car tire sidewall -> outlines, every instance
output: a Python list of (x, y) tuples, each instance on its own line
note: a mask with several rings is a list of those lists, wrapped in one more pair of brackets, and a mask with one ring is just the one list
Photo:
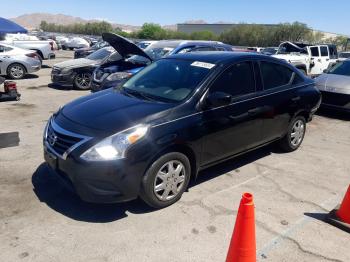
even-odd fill
[[(10, 79), (18, 80), (24, 78), (24, 77), (26, 74), (26, 69), (23, 65), (16, 63), (15, 64), (11, 64), (7, 69), (7, 73), (8, 77), (12, 78)], [(22, 68), (23, 72), (23, 75), (20, 77), (14, 77), (11, 73), (11, 68), (15, 66), (18, 66)]]
[[(189, 159), (183, 154), (178, 152), (171, 152), (173, 153), (168, 153), (158, 158), (148, 169), (142, 181), (140, 196), (146, 203), (152, 207), (157, 208), (163, 208), (171, 205), (178, 201), (181, 197), (184, 192), (187, 188), (190, 180), (191, 172), (191, 167)], [(167, 201), (162, 201), (158, 199), (154, 192), (154, 181), (156, 177), (157, 173), (164, 164), (172, 160), (176, 160), (182, 163), (185, 169), (186, 174), (185, 178), (184, 185), (178, 195), (172, 199)]]
[[(288, 131), (287, 138), (288, 147), (290, 148), (290, 151), (294, 151), (298, 149), (301, 145), (303, 142), (306, 132), (306, 121), (304, 117), (302, 116), (298, 116), (293, 119), (293, 120), (290, 124)], [(296, 122), (300, 120), (303, 121), (304, 126), (304, 130), (302, 138), (300, 142), (297, 146), (294, 146), (291, 142), (291, 134), (293, 127), (295, 123)]]

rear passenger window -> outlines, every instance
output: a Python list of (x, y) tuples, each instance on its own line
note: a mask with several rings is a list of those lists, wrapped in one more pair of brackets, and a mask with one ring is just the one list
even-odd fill
[(266, 90), (282, 86), (289, 84), (293, 75), (293, 71), (287, 67), (279, 64), (268, 62), (261, 62), (260, 64), (261, 68), (261, 72), (263, 80), (264, 85), (264, 89)]
[(318, 47), (311, 47), (310, 49), (311, 53), (311, 56), (316, 57), (320, 56), (319, 55), (319, 51)]
[(251, 62), (242, 62), (232, 66), (223, 73), (213, 84), (210, 90), (212, 92), (223, 92), (232, 95), (233, 97), (246, 94), (253, 93), (255, 92), (255, 81)]
[(328, 48), (326, 46), (322, 46), (320, 47), (321, 55), (321, 56), (326, 57), (324, 56), (328, 56)]

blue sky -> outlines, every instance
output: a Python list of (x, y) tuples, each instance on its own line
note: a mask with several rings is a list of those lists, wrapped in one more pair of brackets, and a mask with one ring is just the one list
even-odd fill
[(99, 18), (114, 22), (135, 25), (141, 25), (145, 22), (155, 22), (163, 25), (180, 23), (189, 20), (195, 20), (202, 19), (208, 22), (224, 21), (229, 22), (266, 23), (274, 23), (300, 21), (306, 23), (311, 27), (323, 31), (341, 33), (350, 35), (350, 22), (348, 19), (350, 7), (350, 0), (339, 0), (335, 1), (327, 0), (290, 0), (286, 1), (270, 0), (249, 0), (177, 0), (173, 1), (159, 0), (92, 0), (60, 0), (56, 1), (48, 0), (14, 0), (10, 1), (6, 0), (0, 0), (7, 3), (0, 8), (0, 16), (8, 18), (13, 17), (27, 13), (39, 12), (60, 13), (76, 16), (88, 19)]

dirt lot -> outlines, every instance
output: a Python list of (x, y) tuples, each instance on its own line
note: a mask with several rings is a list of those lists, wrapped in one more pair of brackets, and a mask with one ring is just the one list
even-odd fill
[[(17, 82), (23, 99), (19, 102), (0, 103), (0, 261), (141, 261), (224, 261), (235, 220), (241, 194), (246, 191), (254, 194), (256, 209), (256, 229), (258, 258), (262, 261), (350, 261), (350, 235), (323, 222), (325, 215), (340, 202), (350, 181), (350, 117), (327, 112), (317, 115), (309, 125), (303, 145), (297, 152), (282, 155), (272, 147), (264, 148), (202, 172), (199, 180), (191, 186), (180, 202), (166, 209), (155, 211), (148, 208), (139, 200), (124, 204), (106, 205), (96, 205), (84, 203), (63, 188), (43, 164), (42, 147), (42, 132), (47, 119), (59, 106), (90, 92), (49, 88), (51, 66), (72, 56), (72, 52), (60, 51), (56, 60), (44, 62), (47, 66), (36, 74)], [(16, 146), (17, 133), (20, 140)]]

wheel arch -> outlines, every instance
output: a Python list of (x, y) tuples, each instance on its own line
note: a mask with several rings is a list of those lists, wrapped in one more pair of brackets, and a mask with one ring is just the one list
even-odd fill
[[(176, 152), (184, 154), (189, 160), (191, 168), (191, 172), (190, 177), (191, 180), (195, 180), (197, 176), (198, 172), (198, 157), (195, 152), (189, 145), (183, 144), (172, 144), (157, 153), (150, 163), (150, 166), (160, 157), (165, 154), (173, 152)], [(148, 170), (149, 166), (147, 169)]]

